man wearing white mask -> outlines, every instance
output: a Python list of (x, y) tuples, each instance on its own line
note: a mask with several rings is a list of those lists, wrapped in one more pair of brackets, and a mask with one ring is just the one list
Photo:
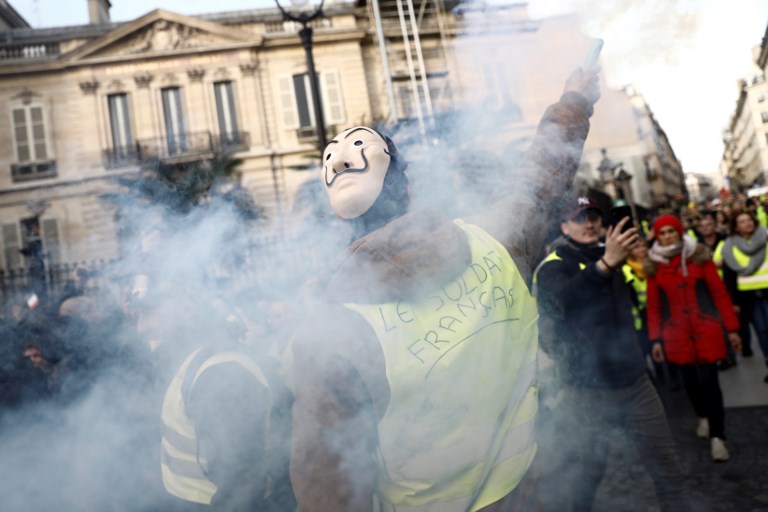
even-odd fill
[(558, 218), (550, 203), (570, 187), (587, 136), (592, 106), (600, 96), (596, 71), (575, 71), (568, 80), (562, 98), (545, 112), (536, 137), (519, 168), (513, 168), (482, 216), (454, 221), (433, 210), (408, 212), (407, 165), (391, 140), (371, 128), (357, 127), (344, 130), (326, 146), (323, 156), (322, 180), (336, 215), (352, 224), (355, 240), (319, 281), (319, 300), (312, 314), (294, 338), (295, 390), (291, 475), (300, 511), (499, 511), (522, 507), (520, 487), (535, 455), (537, 316), (536, 306), (526, 286), (549, 228)]

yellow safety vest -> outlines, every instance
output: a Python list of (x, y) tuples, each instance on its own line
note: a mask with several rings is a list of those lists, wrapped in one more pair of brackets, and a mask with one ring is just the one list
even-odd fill
[[(557, 254), (555, 250), (548, 255), (540, 262), (535, 271), (532, 281), (534, 289), (533, 295), (537, 297), (537, 293), (535, 291), (538, 281), (538, 273), (541, 267), (546, 263), (550, 261), (562, 261), (562, 258)], [(578, 262), (579, 270), (584, 270), (587, 265), (581, 262)]]
[[(768, 288), (768, 251), (766, 251), (766, 259), (754, 274), (747, 276), (737, 275), (737, 287), (739, 291), (750, 291)], [(739, 265), (746, 266), (749, 261), (749, 256), (740, 251), (737, 247), (733, 246), (733, 254), (735, 259)]]
[(642, 230), (642, 234), (645, 236), (646, 235), (650, 232), (650, 229), (649, 224), (647, 220), (642, 220), (641, 223)]
[(641, 331), (643, 324), (643, 320), (642, 311), (646, 310), (647, 298), (647, 281), (639, 278), (633, 273), (630, 265), (624, 264), (622, 267), (622, 272), (626, 282), (632, 286), (638, 300), (638, 305), (632, 307), (632, 312), (634, 319), (634, 326), (637, 331)]
[(768, 227), (768, 215), (764, 207), (761, 205), (757, 207), (756, 216), (760, 227)]
[(456, 224), (466, 233), (473, 261), (462, 275), (441, 285), (422, 299), (378, 304), (345, 304), (348, 308), (359, 313), (373, 328), (383, 349), (390, 392), (389, 406), (378, 426), (379, 440), (377, 494), (386, 510), (432, 512), (475, 511), (501, 499), (515, 489), (527, 471), (536, 453), (535, 426), (537, 407), (537, 308), (523, 279), (505, 248), (479, 227), (457, 220)]
[(721, 279), (723, 278), (723, 271), (722, 267), (723, 263), (723, 259), (722, 252), (724, 244), (724, 240), (720, 240), (714, 250), (713, 253), (712, 259), (715, 264), (717, 268), (717, 272)]
[[(167, 492), (184, 500), (209, 505), (217, 490), (216, 485), (208, 479), (205, 473), (207, 469), (207, 461), (199, 449), (195, 426), (186, 414), (184, 397), (182, 391), (188, 369), (202, 348), (192, 353), (184, 362), (168, 387), (163, 402), (162, 412), (163, 434), (161, 444), (161, 469), (163, 482)], [(263, 385), (269, 389), (268, 381), (258, 364), (249, 357), (236, 351), (222, 351), (208, 357), (198, 368), (194, 376), (193, 384), (206, 369), (218, 364), (236, 362), (252, 373)]]

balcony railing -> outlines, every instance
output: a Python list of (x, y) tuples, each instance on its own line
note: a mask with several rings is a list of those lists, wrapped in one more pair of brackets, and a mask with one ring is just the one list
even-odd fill
[(50, 43), (16, 44), (0, 44), (0, 62), (4, 61), (29, 60), (40, 60), (54, 58), (60, 54), (60, 47), (58, 42)]
[(250, 145), (249, 132), (232, 132), (230, 133), (223, 133), (216, 136), (215, 140), (216, 144), (215, 148), (218, 153), (232, 153), (247, 150)]
[(130, 146), (114, 147), (104, 150), (103, 154), (105, 167), (108, 169), (112, 169), (134, 165), (137, 165), (139, 161), (139, 149), (138, 145), (134, 145)]
[(139, 140), (130, 146), (114, 147), (104, 150), (104, 160), (106, 169), (112, 169), (126, 166), (147, 164), (152, 162), (181, 163), (210, 158), (219, 153), (230, 153), (247, 150), (249, 146), (249, 134), (245, 132), (236, 132), (217, 134), (209, 132), (179, 133), (171, 137), (160, 137)]
[(24, 182), (39, 179), (52, 178), (57, 176), (57, 168), (55, 159), (41, 162), (27, 163), (17, 163), (11, 165), (11, 174), (13, 182)]

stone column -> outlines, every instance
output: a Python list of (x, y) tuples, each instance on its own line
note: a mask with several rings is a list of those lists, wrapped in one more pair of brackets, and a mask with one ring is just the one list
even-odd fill
[(258, 79), (258, 64), (254, 62), (240, 64), (241, 73), (243, 78), (241, 86), (243, 102), (243, 106), (242, 110), (244, 113), (244, 126), (247, 121), (248, 130), (251, 135), (251, 142), (252, 146), (257, 145), (263, 147), (267, 147), (267, 141), (265, 137), (266, 129), (266, 122), (263, 109), (262, 101)]
[[(95, 140), (99, 141), (97, 151), (99, 152), (95, 160), (103, 164), (103, 155), (101, 154), (106, 147), (105, 139), (103, 112), (100, 106), (99, 96), (97, 93), (100, 85), (98, 81), (94, 80), (79, 82), (83, 96), (92, 96), (92, 102), (87, 102), (92, 105), (92, 112), (90, 116), (86, 115), (92, 119), (91, 125), (95, 128), (96, 132)], [(51, 141), (55, 140), (51, 136)], [(90, 160), (87, 156), (85, 160)]]
[(154, 120), (156, 117), (154, 113), (156, 107), (152, 92), (150, 85), (154, 77), (150, 74), (142, 74), (134, 77), (137, 88), (136, 96), (133, 103), (136, 124), (134, 136), (135, 140), (145, 139), (159, 136), (160, 134)]
[(206, 94), (204, 78), (207, 70), (200, 68), (188, 69), (187, 73), (190, 83), (188, 90), (188, 94), (186, 103), (188, 107), (188, 131), (193, 132), (211, 132), (212, 125), (210, 121), (210, 115), (206, 103)]

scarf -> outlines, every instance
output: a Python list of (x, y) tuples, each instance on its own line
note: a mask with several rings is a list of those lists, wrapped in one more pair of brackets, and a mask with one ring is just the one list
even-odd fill
[[(750, 240), (746, 240), (742, 236), (735, 234), (728, 237), (724, 243), (722, 254), (725, 264), (732, 270), (741, 276), (747, 276), (752, 275), (761, 267), (765, 260), (767, 236), (768, 232), (765, 228), (758, 227)], [(743, 266), (736, 260), (733, 249), (734, 247), (749, 257), (749, 261), (746, 266)]]
[(626, 259), (626, 263), (631, 269), (632, 273), (636, 276), (643, 282), (646, 278), (645, 273), (644, 266), (642, 261), (638, 261), (631, 258)]
[(655, 262), (660, 263), (669, 264), (671, 259), (676, 256), (681, 254), (681, 261), (682, 275), (688, 277), (686, 262), (693, 254), (697, 246), (697, 241), (685, 233), (681, 241), (674, 245), (661, 247), (656, 240), (649, 251), (649, 259)]

